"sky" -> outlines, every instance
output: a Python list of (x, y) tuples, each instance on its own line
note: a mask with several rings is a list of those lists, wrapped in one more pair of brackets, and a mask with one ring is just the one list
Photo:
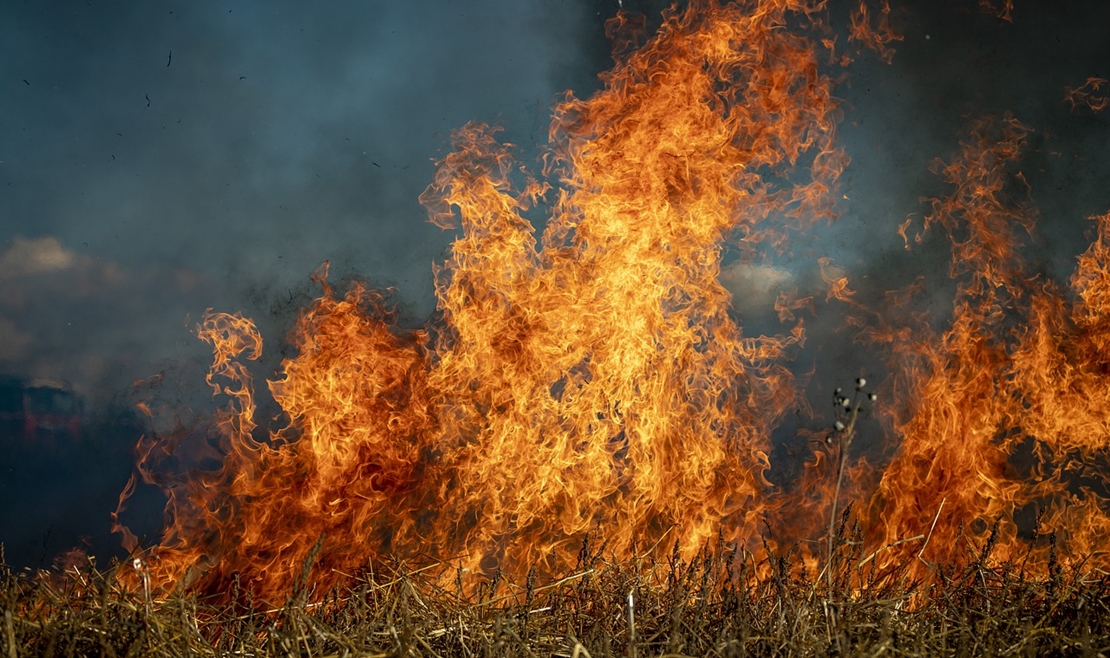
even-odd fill
[[(0, 374), (69, 380), (87, 400), (91, 410), (127, 405), (130, 383), (181, 363), (203, 363), (208, 353), (187, 328), (206, 308), (242, 312), (259, 323), (267, 340), (278, 342), (314, 289), (307, 278), (326, 259), (335, 277), (352, 276), (392, 289), (406, 321), (417, 325), (433, 311), (432, 264), (442, 260), (455, 233), (431, 225), (417, 198), (432, 179), (435, 159), (448, 153), (450, 132), (472, 120), (501, 125), (503, 137), (533, 157), (546, 138), (550, 108), (567, 88), (584, 97), (598, 87), (597, 75), (611, 64), (603, 23), (618, 10), (618, 0), (439, 0), (423, 2), (156, 1), (112, 3), (1, 0), (0, 5)], [(892, 2), (894, 25), (905, 35), (889, 65), (863, 52), (837, 91), (845, 106), (841, 137), (851, 157), (840, 220), (810, 236), (797, 257), (760, 268), (729, 267), (721, 279), (749, 305), (768, 301), (780, 287), (821, 288), (806, 250), (826, 252), (863, 292), (945, 267), (943, 250), (907, 253), (894, 229), (909, 215), (923, 211), (918, 198), (940, 190), (928, 162), (955, 151), (960, 130), (974, 117), (1009, 111), (1034, 129), (1026, 172), (1042, 218), (1035, 241), (1038, 266), (1065, 279), (1086, 244), (1087, 217), (1110, 209), (1110, 113), (1075, 112), (1063, 100), (1064, 90), (1094, 76), (1110, 77), (1110, 2), (1015, 2), (1011, 24), (982, 9), (976, 0), (950, 2)], [(89, 485), (114, 496), (126, 475), (108, 468)], [(662, 2), (625, 0), (623, 8), (642, 11), (657, 25)], [(43, 533), (64, 500), (41, 502), (42, 521), (27, 534)], [(847, 2), (830, 6), (834, 25), (844, 25)], [(853, 356), (830, 347), (828, 360), (841, 365)], [(759, 310), (738, 304), (737, 313), (761, 321)], [(8, 504), (19, 494), (5, 484)]]
[(3, 3), (0, 39), (0, 280), (4, 288), (0, 319), (0, 368), (22, 374), (72, 380), (86, 395), (121, 386), (191, 341), (183, 321), (210, 306), (256, 312), (306, 290), (308, 275), (326, 259), (338, 275), (355, 274), (380, 286), (394, 286), (415, 317), (432, 311), (431, 268), (453, 237), (428, 223), (417, 198), (431, 180), (434, 159), (448, 152), (450, 131), (474, 120), (503, 125), (506, 138), (526, 146), (545, 139), (548, 109), (559, 90), (593, 81), (597, 43), (583, 48), (583, 32), (601, 30), (599, 11), (585, 3), (504, 2), (383, 3), (339, 1), (324, 13), (295, 2)]

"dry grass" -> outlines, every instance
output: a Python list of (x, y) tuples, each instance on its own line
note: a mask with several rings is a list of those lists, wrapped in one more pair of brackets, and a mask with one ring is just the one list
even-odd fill
[(741, 552), (708, 547), (692, 564), (674, 558), (617, 563), (584, 549), (576, 572), (554, 582), (511, 582), (496, 576), (465, 596), (458, 581), (425, 571), (376, 564), (343, 589), (321, 595), (299, 588), (277, 609), (260, 604), (233, 584), (220, 605), (185, 592), (157, 602), (117, 586), (112, 569), (50, 574), (13, 573), (0, 568), (0, 658), (23, 656), (416, 656), (636, 656), (857, 655), (864, 656), (1005, 655), (1110, 655), (1110, 577), (1054, 565), (1048, 577), (1031, 577), (1015, 564), (991, 564), (989, 544), (968, 565), (939, 569), (934, 584), (915, 583), (863, 563), (847, 532), (833, 576), (807, 576), (789, 554), (757, 563)]

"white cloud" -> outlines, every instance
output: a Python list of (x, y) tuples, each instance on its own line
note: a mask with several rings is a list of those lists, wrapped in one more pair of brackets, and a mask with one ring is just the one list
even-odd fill
[(116, 262), (100, 260), (68, 249), (54, 236), (30, 239), (17, 236), (12, 239), (8, 248), (0, 252), (0, 307), (23, 308), (31, 297), (44, 295), (56, 300), (73, 300), (90, 298), (107, 291), (116, 289), (128, 279), (121, 267)]
[(761, 265), (737, 261), (723, 267), (718, 281), (732, 294), (734, 309), (743, 312), (770, 311), (780, 290), (795, 287), (794, 276), (789, 270), (768, 265)]
[(73, 267), (77, 259), (73, 252), (64, 248), (56, 238), (51, 236), (35, 239), (29, 239), (18, 236), (12, 240), (11, 246), (0, 255), (0, 281), (8, 280), (69, 269)]

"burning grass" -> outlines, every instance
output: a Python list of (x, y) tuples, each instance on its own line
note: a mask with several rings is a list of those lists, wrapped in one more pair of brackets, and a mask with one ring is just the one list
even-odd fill
[[(416, 568), (442, 563), (522, 580), (532, 568), (545, 579), (569, 572), (586, 532), (604, 535), (614, 560), (632, 560), (635, 545), (676, 543), (686, 562), (717, 534), (764, 560), (763, 528), (773, 549), (822, 537), (839, 504), (854, 501), (879, 566), (920, 569), (918, 560), (959, 561), (959, 534), (984, 544), (993, 522), (999, 559), (1015, 559), (1029, 549), (1019, 516), (1037, 509), (1044, 529), (1059, 535), (1061, 554), (1091, 556), (1091, 566), (1110, 570), (1110, 504), (1103, 470), (1110, 419), (1106, 332), (1110, 319), (1110, 213), (1096, 218), (1098, 238), (1080, 258), (1069, 286), (1045, 278), (1025, 258), (1037, 219), (1019, 163), (1033, 129), (1010, 115), (974, 119), (951, 156), (932, 165), (944, 185), (920, 223), (900, 225), (907, 248), (927, 231), (943, 232), (951, 248), (952, 320), (936, 330), (924, 280), (869, 303), (830, 256), (816, 256), (829, 305), (835, 299), (846, 327), (887, 362), (878, 440), (898, 450), (888, 463), (871, 453), (849, 465), (845, 441), (834, 478), (824, 476), (832, 453), (812, 454), (810, 475), (789, 492), (769, 485), (770, 457), (792, 414), (822, 424), (810, 411), (796, 359), (808, 339), (798, 291), (782, 290), (773, 307), (781, 324), (773, 335), (746, 332), (720, 276), (729, 251), (745, 266), (782, 253), (837, 212), (848, 155), (838, 139), (837, 52), (823, 3), (783, 0), (720, 3), (707, 0), (669, 9), (657, 33), (633, 53), (620, 51), (600, 90), (585, 100), (568, 95), (556, 104), (539, 173), (520, 162), (489, 126), (470, 124), (458, 130), (422, 200), (435, 224), (460, 230), (436, 273), (437, 314), (419, 329), (400, 327), (384, 296), (364, 282), (333, 288), (325, 265), (313, 276), (323, 290), (298, 316), (279, 370), (261, 386), (255, 369), (265, 342), (257, 326), (241, 313), (207, 312), (195, 332), (214, 354), (206, 380), (222, 406), (201, 427), (149, 432), (139, 441), (137, 467), (114, 518), (130, 552), (139, 544), (120, 515), (138, 482), (157, 485), (167, 498), (164, 531), (143, 558), (151, 590), (159, 595), (184, 585), (204, 594), (223, 592), (236, 576), (269, 601), (284, 599), (318, 536), (326, 536), (315, 586), (329, 589), (370, 560), (397, 559)], [(895, 37), (870, 23), (863, 8), (853, 21), (853, 37), (881, 50)], [(623, 12), (606, 24), (616, 41), (634, 26)], [(143, 410), (164, 419), (177, 417), (174, 408), (143, 403)], [(280, 411), (269, 423), (256, 413), (269, 398)], [(926, 553), (901, 538), (932, 536)], [(843, 440), (803, 427), (824, 445)], [(1040, 550), (1032, 560), (1043, 577), (1048, 555)]]
[[(945, 184), (919, 229), (942, 231), (951, 247), (952, 320), (935, 330), (919, 285), (887, 292), (878, 306), (857, 299), (845, 271), (818, 256), (828, 296), (849, 309), (848, 326), (889, 361), (880, 439), (898, 448), (888, 464), (848, 458), (858, 419), (876, 398), (860, 377), (853, 398), (836, 393), (836, 429), (799, 436), (817, 447), (800, 482), (784, 491), (768, 481), (773, 434), (806, 403), (790, 362), (805, 343), (804, 301), (783, 290), (775, 305), (783, 330), (774, 336), (745, 334), (720, 279), (727, 244), (747, 266), (837, 214), (839, 183), (849, 161), (835, 134), (842, 113), (829, 67), (842, 65), (821, 1), (755, 0), (735, 3), (697, 2), (668, 11), (657, 34), (602, 75), (603, 89), (583, 101), (569, 95), (555, 107), (541, 176), (532, 175), (486, 125), (462, 127), (423, 199), (435, 224), (461, 229), (436, 277), (437, 316), (419, 330), (402, 329), (371, 285), (330, 286), (326, 266), (315, 275), (323, 294), (300, 314), (278, 375), (259, 388), (249, 364), (262, 354), (262, 333), (242, 314), (207, 312), (195, 332), (214, 349), (207, 380), (222, 405), (203, 429), (147, 433), (137, 446), (138, 464), (114, 520), (135, 560), (111, 569), (3, 576), (6, 655), (524, 655), (1061, 654), (1109, 653), (1110, 511), (1104, 468), (1110, 405), (1106, 338), (1110, 314), (1110, 213), (1095, 218), (1097, 235), (1066, 287), (1045, 278), (1022, 256), (1037, 222), (1018, 163), (1032, 129), (1009, 115), (973, 121), (954, 155), (933, 165)], [(139, 480), (159, 486), (168, 499), (163, 536), (144, 552), (119, 517)], [(885, 1), (872, 28), (863, 4), (852, 20), (853, 37), (888, 56)], [(281, 411), (276, 427), (257, 424), (258, 393), (267, 391)], [(623, 12), (607, 24), (617, 42), (632, 20)], [(548, 211), (542, 232), (528, 217), (533, 210)], [(1035, 510), (1039, 533), (1024, 520)]]
[[(907, 569), (882, 570), (860, 550), (859, 532), (847, 528), (844, 514), (834, 577), (815, 576), (789, 553), (759, 561), (718, 541), (706, 546), (693, 561), (682, 561), (677, 551), (665, 559), (611, 560), (605, 546), (583, 546), (575, 572), (550, 582), (539, 582), (532, 574), (521, 583), (496, 575), (467, 593), (462, 576), (440, 568), (410, 569), (395, 563), (375, 562), (341, 587), (325, 592), (311, 591), (313, 564), (305, 564), (300, 582), (283, 606), (264, 605), (236, 582), (218, 599), (180, 591), (160, 600), (120, 586), (114, 567), (102, 572), (94, 567), (60, 573), (14, 573), (4, 566), (0, 594), (4, 626), (0, 636), (0, 656), (318, 656), (622, 656), (861, 655), (1105, 655), (1110, 649), (1110, 574), (1055, 562), (1046, 576), (1032, 576), (1022, 562), (993, 560), (993, 541), (977, 547), (966, 541), (966, 560), (960, 565), (928, 565), (935, 578), (929, 583), (912, 579)], [(1053, 536), (1040, 538), (1054, 546)]]

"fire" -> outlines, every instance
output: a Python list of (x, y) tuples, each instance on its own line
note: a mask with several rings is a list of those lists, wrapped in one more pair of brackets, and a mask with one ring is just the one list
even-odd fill
[[(950, 196), (934, 199), (924, 225), (942, 225), (952, 243), (952, 277), (958, 282), (951, 325), (940, 335), (931, 335), (923, 322), (916, 331), (887, 333), (895, 363), (897, 398), (905, 401), (892, 420), (901, 450), (885, 471), (867, 512), (876, 545), (890, 545), (909, 535), (928, 537), (925, 545), (902, 544), (886, 556), (891, 561), (913, 557), (939, 564), (959, 563), (991, 543), (1000, 558), (1022, 559), (1045, 548), (1029, 541), (1034, 527), (1018, 528), (1018, 513), (1028, 510), (1038, 514), (1036, 533), (1055, 533), (1068, 555), (1090, 557), (1093, 563), (1106, 566), (1110, 524), (1105, 502), (1091, 488), (1097, 482), (1105, 486), (1106, 437), (1110, 424), (1110, 408), (1104, 338), (1107, 308), (1101, 292), (1110, 281), (1107, 243), (1110, 214), (1098, 218), (1098, 239), (1081, 258), (1071, 285), (1074, 298), (1026, 268), (1021, 253), (1022, 236), (1035, 228), (1031, 208), (1008, 204), (1009, 187), (1026, 185), (1020, 171), (1013, 171), (1030, 129), (1011, 117), (976, 122), (953, 161), (938, 163), (939, 172), (952, 189)], [(1032, 564), (1045, 563), (1034, 554)]]
[(864, 0), (860, 0), (856, 8), (851, 12), (849, 38), (862, 44), (877, 52), (884, 61), (889, 64), (892, 60), (895, 52), (893, 48), (889, 46), (890, 42), (903, 40), (903, 36), (897, 33), (890, 24), (890, 16), (891, 10), (888, 0), (880, 0), (880, 9), (873, 26), (869, 15), (871, 11)]
[(1069, 86), (1065, 87), (1065, 95), (1064, 100), (1069, 103), (1072, 110), (1079, 106), (1083, 106), (1094, 112), (1100, 112), (1110, 107), (1110, 83), (1106, 79), (1095, 77), (1089, 77), (1082, 86), (1075, 88)]
[[(585, 101), (568, 96), (554, 111), (545, 175), (559, 181), (555, 191), (528, 174), (487, 126), (469, 125), (455, 135), (455, 151), (443, 160), (424, 199), (434, 222), (463, 228), (436, 280), (442, 322), (426, 332), (404, 332), (393, 328), (377, 294), (359, 285), (339, 297), (319, 274), (325, 293), (301, 316), (291, 340), (298, 350), (268, 386), (291, 423), (264, 440), (255, 439), (252, 381), (241, 360), (256, 358), (262, 344), (254, 326), (241, 317), (210, 312), (196, 331), (216, 354), (209, 382), (229, 403), (216, 422), (222, 466), (168, 484), (169, 522), (151, 567), (157, 581), (217, 588), (237, 573), (261, 595), (277, 594), (292, 581), (321, 536), (321, 583), (358, 569), (378, 555), (448, 563), (475, 572), (571, 569), (588, 532), (604, 538), (611, 554), (624, 558), (664, 542), (688, 558), (719, 532), (746, 542), (768, 504), (766, 478), (771, 428), (794, 401), (794, 383), (782, 357), (805, 334), (747, 338), (729, 314), (730, 295), (718, 281), (724, 240), (784, 244), (787, 223), (801, 228), (830, 215), (830, 192), (847, 159), (834, 143), (837, 107), (811, 41), (784, 28), (789, 21), (818, 22), (810, 3), (783, 0), (728, 8), (702, 2), (668, 14), (659, 34), (604, 75), (605, 89)], [(546, 198), (551, 213), (540, 237), (523, 214)], [(146, 448), (142, 469), (151, 480), (169, 451)], [(630, 25), (621, 15), (609, 25), (615, 37)]]
[(983, 11), (995, 15), (998, 19), (1012, 23), (1013, 0), (1002, 0), (1002, 2), (996, 2), (993, 0), (980, 0), (979, 5)]
[[(208, 312), (195, 331), (214, 351), (208, 382), (226, 406), (209, 424), (208, 437), (151, 434), (139, 444), (139, 474), (169, 495), (165, 533), (143, 561), (143, 583), (218, 592), (234, 579), (263, 598), (281, 598), (313, 562), (312, 583), (322, 591), (384, 556), (461, 573), (557, 574), (572, 569), (588, 535), (603, 541), (606, 555), (620, 560), (672, 550), (689, 560), (712, 538), (764, 556), (766, 520), (800, 538), (820, 539), (845, 500), (858, 500), (877, 565), (918, 557), (923, 564), (960, 558), (998, 523), (996, 542), (1011, 556), (1029, 546), (1014, 515), (1040, 504), (1042, 532), (1055, 531), (1074, 554), (1091, 553), (1109, 538), (1110, 521), (1086, 479), (1102, 477), (1084, 466), (1106, 457), (1108, 369), (1102, 336), (1110, 287), (1110, 215), (1099, 219), (1099, 239), (1083, 257), (1073, 282), (1074, 300), (1021, 265), (1019, 235), (1035, 226), (1026, 209), (1006, 205), (1019, 175), (1007, 177), (1029, 129), (1012, 119), (978, 124), (956, 158), (938, 168), (953, 194), (934, 200), (924, 227), (940, 226), (952, 237), (956, 301), (950, 328), (935, 334), (921, 328), (906, 306), (867, 310), (851, 287), (850, 274), (823, 257), (818, 263), (831, 300), (855, 308), (865, 336), (888, 352), (893, 381), (883, 413), (899, 452), (884, 470), (846, 461), (849, 435), (837, 456), (818, 448), (804, 485), (794, 494), (776, 491), (767, 479), (773, 431), (803, 399), (787, 362), (807, 338), (802, 318), (814, 297), (782, 292), (774, 307), (786, 327), (781, 335), (747, 337), (730, 312), (731, 296), (719, 281), (725, 243), (740, 245), (749, 261), (762, 249), (786, 250), (792, 234), (834, 217), (837, 181), (849, 161), (835, 139), (839, 110), (824, 62), (837, 61), (821, 1), (765, 0), (726, 5), (700, 1), (666, 13), (660, 31), (635, 51), (637, 21), (622, 13), (608, 24), (618, 59), (599, 92), (584, 101), (568, 94), (555, 108), (541, 175), (521, 166), (488, 126), (473, 124), (460, 129), (423, 198), (433, 223), (462, 230), (436, 275), (437, 319), (418, 331), (398, 328), (382, 295), (359, 283), (341, 292), (330, 287), (326, 265), (314, 275), (324, 292), (301, 314), (289, 339), (295, 350), (267, 386), (285, 421), (273, 430), (256, 426), (256, 389), (247, 362), (260, 358), (263, 337), (242, 315)], [(894, 34), (885, 0), (872, 27), (865, 4), (853, 13), (851, 37), (889, 59)], [(188, 444), (202, 444), (205, 468), (181, 469)], [(856, 414), (849, 423), (815, 435), (817, 445), (854, 431)], [(528, 219), (539, 209), (547, 211), (541, 234)]]

